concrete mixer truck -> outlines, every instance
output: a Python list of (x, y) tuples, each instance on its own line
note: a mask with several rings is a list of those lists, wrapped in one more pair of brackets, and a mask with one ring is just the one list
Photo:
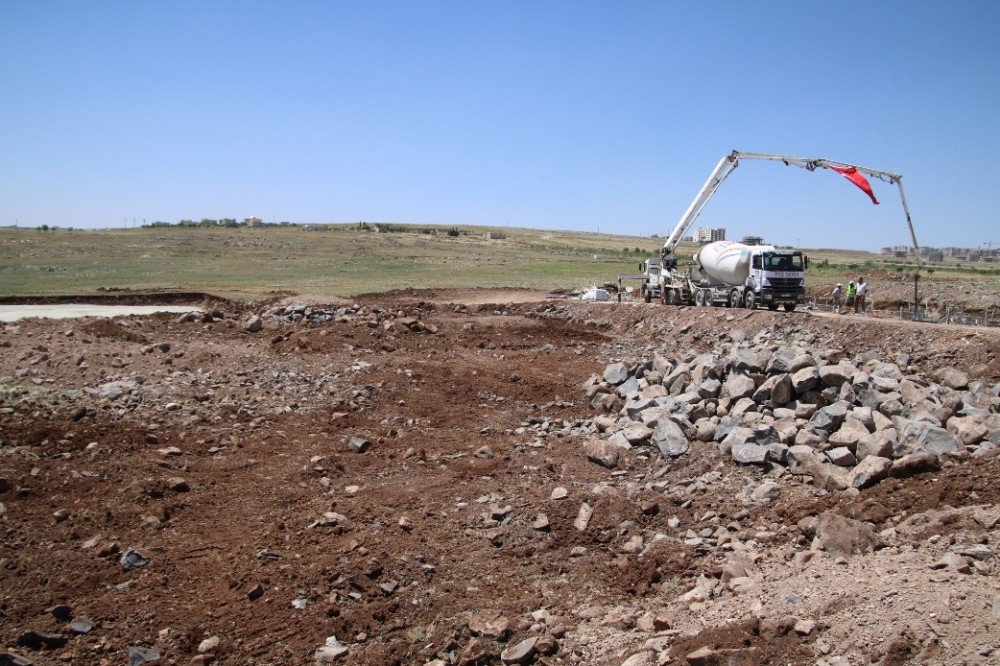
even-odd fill
[(659, 259), (647, 259), (640, 266), (642, 284), (641, 291), (646, 303), (656, 299), (668, 304), (721, 305), (754, 309), (761, 303), (774, 310), (781, 306), (791, 312), (805, 297), (805, 271), (808, 267), (808, 259), (800, 251), (779, 249), (769, 245), (747, 245), (726, 241), (717, 241), (701, 247), (694, 256), (692, 264), (679, 269), (675, 251), (681, 237), (690, 227), (721, 184), (744, 159), (771, 160), (813, 171), (818, 168), (829, 169), (841, 174), (865, 192), (874, 204), (878, 203), (865, 175), (897, 185), (916, 257), (921, 256), (903, 190), (900, 174), (851, 165), (820, 158), (804, 158), (771, 154), (745, 153), (735, 150), (721, 159), (664, 244)]
[(669, 304), (717, 305), (754, 308), (759, 303), (776, 310), (780, 305), (790, 312), (805, 298), (804, 276), (807, 260), (800, 251), (780, 250), (770, 245), (749, 245), (727, 241), (717, 241), (701, 247), (694, 256), (694, 263), (682, 271), (668, 267), (665, 271), (660, 260), (648, 258), (641, 267), (644, 276), (643, 293), (647, 303), (655, 298)]

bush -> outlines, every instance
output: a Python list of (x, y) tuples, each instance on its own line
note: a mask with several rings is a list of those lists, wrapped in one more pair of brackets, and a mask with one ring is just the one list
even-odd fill
[(460, 233), (458, 229), (453, 227), (454, 228), (449, 229), (447, 233), (448, 237), (456, 237), (460, 235)]

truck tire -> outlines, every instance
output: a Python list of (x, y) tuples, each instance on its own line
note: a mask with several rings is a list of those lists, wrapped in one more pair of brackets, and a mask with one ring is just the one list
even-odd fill
[(695, 293), (694, 297), (695, 305), (700, 307), (705, 305), (705, 292), (699, 289)]
[(755, 294), (753, 290), (748, 289), (745, 294), (744, 301), (744, 305), (746, 309), (753, 310), (756, 308), (756, 299)]
[(740, 304), (740, 295), (739, 290), (733, 289), (730, 294), (728, 304), (730, 308), (738, 308)]
[(647, 304), (651, 302), (651, 293), (649, 289), (644, 289), (644, 300)]
[(679, 295), (677, 289), (671, 289), (665, 291), (665, 303), (668, 305), (677, 305), (679, 302)]
[(796, 307), (796, 303), (784, 303), (784, 308), (786, 312), (790, 312), (794, 311)]
[(769, 303), (767, 306), (769, 310), (774, 311), (778, 310), (778, 304), (776, 303)]

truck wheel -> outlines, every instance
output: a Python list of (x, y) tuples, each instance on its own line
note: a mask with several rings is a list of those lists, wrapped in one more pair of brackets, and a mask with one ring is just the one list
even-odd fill
[(651, 302), (651, 293), (648, 289), (644, 289), (644, 300), (647, 304)]
[(670, 305), (677, 305), (679, 301), (677, 290), (673, 289), (665, 291), (665, 304)]
[(751, 310), (756, 309), (756, 302), (755, 293), (751, 290), (747, 290), (745, 295), (744, 304), (745, 308)]
[(728, 306), (731, 308), (738, 308), (740, 303), (740, 295), (738, 290), (734, 289), (730, 294)]
[(796, 303), (787, 303), (783, 305), (786, 312), (790, 312), (794, 311), (796, 307)]
[(778, 310), (778, 304), (774, 303), (769, 303), (767, 306), (769, 310), (774, 311)]
[(696, 306), (705, 306), (705, 295), (704, 291), (699, 289), (695, 293), (694, 299)]

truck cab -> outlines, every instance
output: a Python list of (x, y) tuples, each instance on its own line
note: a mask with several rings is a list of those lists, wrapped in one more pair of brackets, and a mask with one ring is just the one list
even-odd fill
[(794, 309), (796, 304), (803, 301), (805, 296), (804, 276), (807, 260), (800, 251), (767, 249), (752, 252), (750, 269), (747, 286), (753, 288), (758, 302), (772, 309), (782, 305), (788, 310)]

